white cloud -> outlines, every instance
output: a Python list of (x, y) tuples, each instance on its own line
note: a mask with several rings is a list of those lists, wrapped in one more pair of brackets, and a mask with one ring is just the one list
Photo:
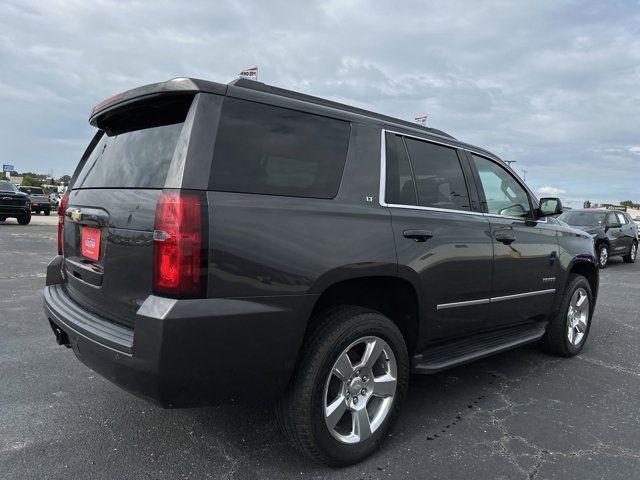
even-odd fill
[(548, 186), (544, 186), (537, 189), (537, 193), (539, 193), (549, 195), (559, 195), (564, 194), (567, 192), (565, 190), (558, 188)]
[(629, 148), (629, 151), (633, 153), (640, 154), (640, 146), (633, 146)]

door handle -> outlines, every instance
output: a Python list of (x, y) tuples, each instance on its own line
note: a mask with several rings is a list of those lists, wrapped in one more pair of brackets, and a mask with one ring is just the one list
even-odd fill
[(510, 245), (512, 243), (516, 240), (516, 236), (512, 233), (502, 232), (496, 232), (495, 235), (496, 240), (506, 245)]
[(432, 232), (425, 230), (404, 230), (402, 235), (406, 238), (412, 239), (417, 242), (425, 242), (429, 239), (433, 237)]

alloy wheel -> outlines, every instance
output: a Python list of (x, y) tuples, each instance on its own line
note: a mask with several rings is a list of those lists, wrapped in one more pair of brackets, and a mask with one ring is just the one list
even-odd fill
[(599, 262), (601, 267), (605, 266), (607, 264), (608, 260), (608, 250), (606, 247), (602, 247), (600, 251), (599, 258)]
[(369, 336), (358, 339), (343, 350), (335, 362), (327, 379), (324, 394), (324, 415), (326, 426), (333, 437), (341, 443), (354, 444), (365, 441), (380, 427), (391, 412), (397, 389), (397, 364), (395, 356), (389, 344), (379, 337)]
[(587, 332), (589, 317), (589, 298), (585, 288), (577, 288), (574, 292), (571, 298), (567, 314), (567, 337), (571, 345), (576, 346), (580, 345)]

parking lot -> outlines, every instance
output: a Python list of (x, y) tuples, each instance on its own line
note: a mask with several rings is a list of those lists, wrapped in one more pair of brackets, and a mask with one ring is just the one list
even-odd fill
[[(534, 347), (522, 348), (432, 376), (412, 376), (409, 396), (391, 438), (376, 455), (356, 466), (335, 470), (311, 463), (291, 449), (279, 431), (270, 404), (236, 405), (183, 410), (162, 410), (122, 391), (78, 362), (70, 350), (57, 345), (41, 308), (45, 266), (54, 254), (57, 217), (34, 216), (32, 224), (20, 227), (12, 219), (0, 225), (0, 475), (5, 479), (84, 478), (100, 479), (129, 478), (322, 478), (351, 479), (414, 478), (534, 479), (551, 478), (637, 478), (640, 470), (640, 292), (640, 263), (628, 264), (616, 257), (601, 274), (600, 293), (590, 337), (584, 352), (572, 359), (561, 359), (541, 353)], [(258, 396), (247, 387), (248, 400)]]

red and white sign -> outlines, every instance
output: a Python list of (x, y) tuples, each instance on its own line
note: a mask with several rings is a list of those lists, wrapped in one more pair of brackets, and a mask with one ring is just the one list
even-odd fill
[(416, 116), (415, 118), (415, 122), (421, 125), (426, 125), (427, 117), (427, 115), (423, 115), (419, 116)]
[(258, 67), (252, 67), (241, 71), (238, 75), (239, 78), (245, 78), (253, 80), (257, 80), (258, 71)]

